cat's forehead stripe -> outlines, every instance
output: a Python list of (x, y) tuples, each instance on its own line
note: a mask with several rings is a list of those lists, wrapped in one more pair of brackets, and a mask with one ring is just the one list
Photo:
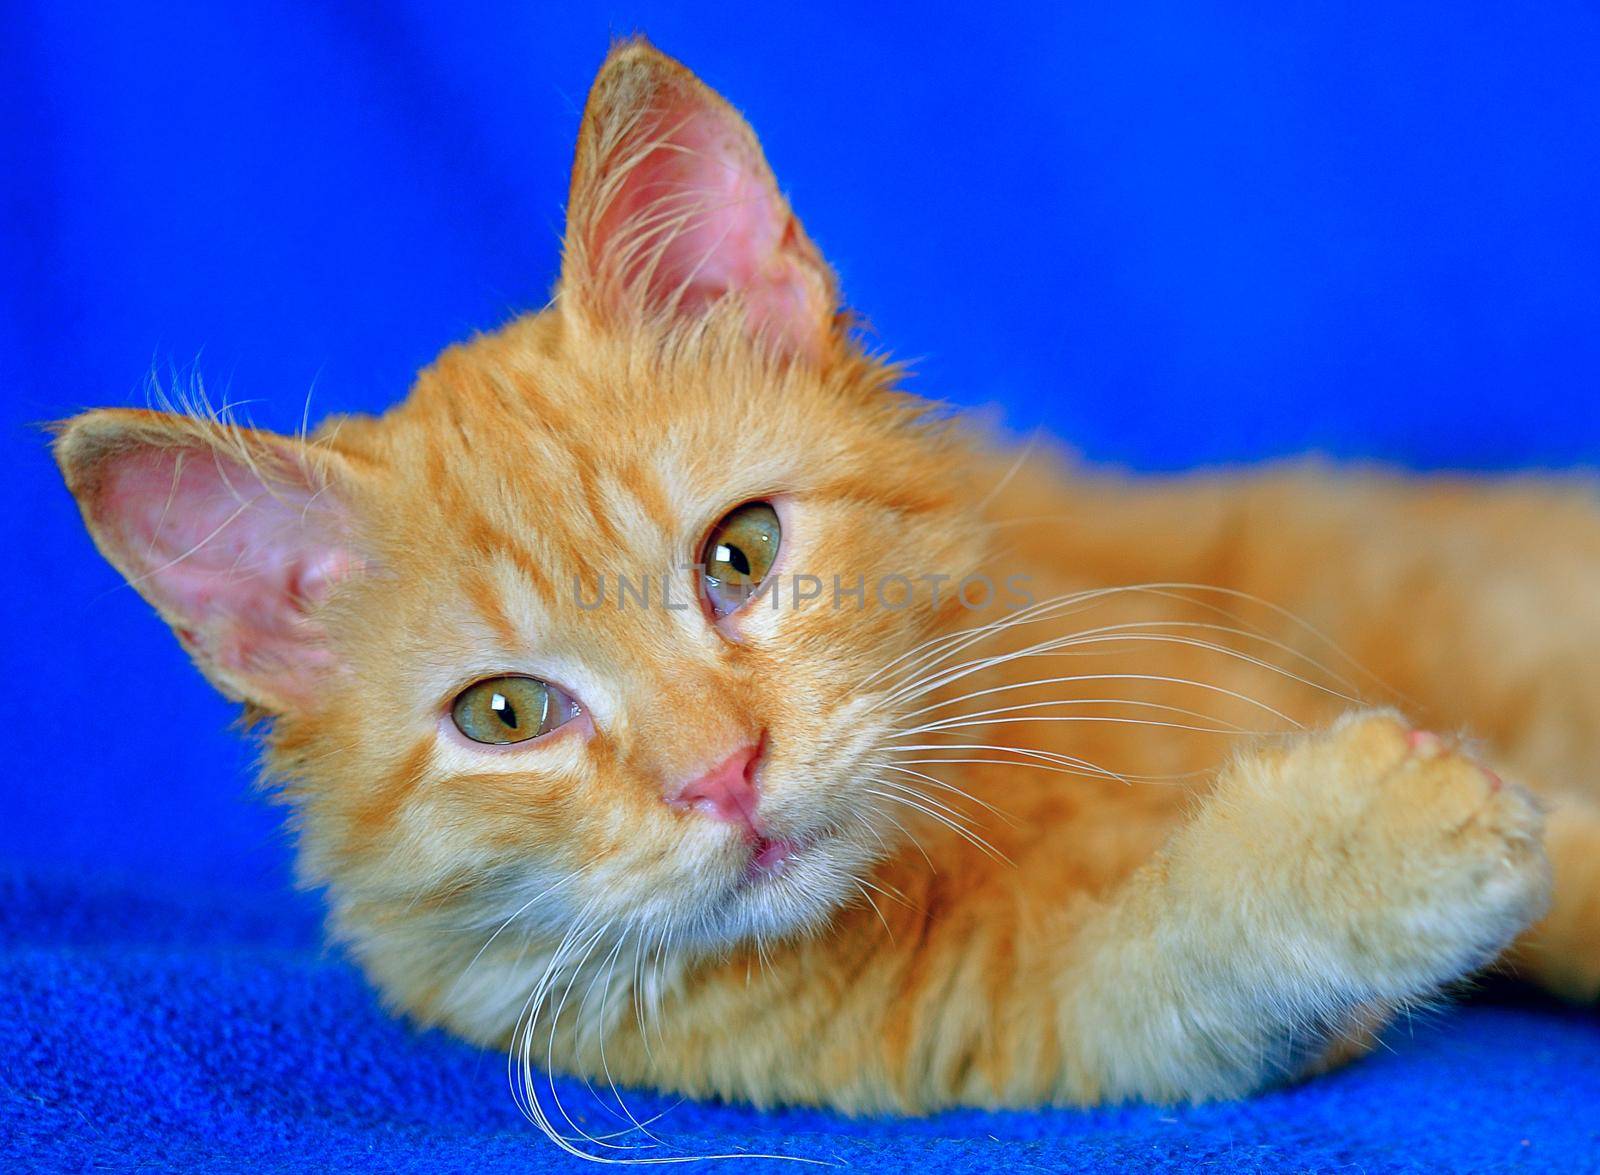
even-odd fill
[(669, 556), (679, 544), (675, 516), (654, 478), (640, 466), (629, 471), (608, 473), (598, 478), (598, 488), (603, 500), (603, 506), (629, 552), (653, 561), (664, 555)]
[(470, 549), (488, 554), (493, 553), (509, 561), (526, 581), (539, 593), (548, 596), (555, 590), (553, 580), (530, 547), (531, 536), (520, 536), (509, 533), (495, 523), (482, 511), (470, 511), (463, 516), (463, 537)]
[(485, 620), (502, 646), (512, 649), (521, 643), (521, 634), (502, 602), (503, 588), (491, 570), (481, 569), (465, 578), (465, 588), (467, 599)]
[(622, 484), (645, 515), (664, 533), (670, 533), (676, 530), (679, 524), (679, 517), (665, 488), (660, 471), (649, 462), (639, 462), (632, 467)]
[(579, 533), (568, 533), (568, 546), (591, 546), (598, 540), (613, 548), (621, 545), (622, 537), (613, 523), (599, 475), (592, 465), (588, 466), (578, 463), (576, 471), (576, 484), (585, 508), (584, 525)]

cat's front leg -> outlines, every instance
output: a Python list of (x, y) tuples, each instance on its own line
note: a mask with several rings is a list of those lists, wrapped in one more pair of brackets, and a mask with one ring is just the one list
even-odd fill
[(1385, 1011), (1423, 998), (1496, 956), (1545, 906), (1548, 882), (1540, 813), (1526, 791), (1502, 781), (1436, 736), (1412, 730), (1392, 714), (1350, 715), (1332, 729), (1252, 753), (1231, 765), (1192, 820), (1075, 934), (1058, 980), (1061, 1038), (1067, 1045), (1060, 1095), (1064, 1100), (1191, 1099), (1238, 1095), (1306, 1071), (1365, 1035)]

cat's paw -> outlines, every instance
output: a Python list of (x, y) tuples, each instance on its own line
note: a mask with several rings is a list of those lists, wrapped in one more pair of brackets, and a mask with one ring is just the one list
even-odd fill
[(1244, 772), (1265, 817), (1259, 833), (1281, 838), (1275, 851), (1300, 858), (1285, 871), (1302, 927), (1321, 941), (1334, 967), (1364, 993), (1404, 999), (1449, 981), (1492, 959), (1545, 908), (1549, 885), (1541, 812), (1530, 793), (1497, 777), (1448, 739), (1411, 728), (1392, 713), (1368, 712), (1350, 715), (1332, 728), (1265, 753)]

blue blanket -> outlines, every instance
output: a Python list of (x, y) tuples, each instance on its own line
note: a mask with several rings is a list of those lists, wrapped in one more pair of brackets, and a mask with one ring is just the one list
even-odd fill
[[(34, 873), (0, 881), (0, 1136), (16, 1170), (145, 1169), (524, 1171), (589, 1166), (560, 1156), (519, 1114), (508, 1091), (504, 1057), (475, 1050), (435, 1032), (418, 1033), (384, 1015), (353, 969), (319, 950), (314, 906), (285, 898), (208, 897), (142, 880), (132, 884)], [(662, 1143), (638, 1156), (775, 1153), (845, 1164), (853, 1170), (927, 1171), (1116, 1169), (1254, 1171), (1600, 1171), (1600, 1016), (1550, 1007), (1482, 1003), (1400, 1026), (1385, 1052), (1318, 1082), (1233, 1104), (1181, 1109), (1131, 1108), (1091, 1112), (951, 1113), (916, 1121), (853, 1121), (817, 1112), (758, 1113), (738, 1107), (686, 1104), (629, 1090), (626, 1105)], [(596, 1136), (620, 1129), (612, 1105), (576, 1082), (555, 1085), (574, 1122)]]
[[(183, 391), (199, 380), (263, 425), (291, 430), (309, 412), (380, 409), (446, 343), (543, 301), (553, 275), (577, 107), (610, 36), (642, 29), (730, 95), (760, 129), (780, 178), (882, 344), (917, 360), (914, 388), (969, 405), (997, 403), (1015, 428), (1048, 427), (1096, 459), (1154, 470), (1315, 450), (1426, 467), (1504, 468), (1600, 461), (1600, 216), (1600, 26), (1589, 4), (1265, 6), (1252, 13), (1153, 3), (924, 6), (660, 2), (314, 4), (13, 0), (0, 49), (0, 537), (7, 563), (0, 685), (0, 1169), (547, 1170), (560, 1158), (514, 1108), (501, 1058), (389, 1019), (348, 964), (320, 947), (316, 899), (291, 893), (278, 814), (244, 797), (251, 755), (158, 621), (93, 553), (48, 460), (37, 424), (91, 405), (141, 402), (148, 373)], [(1235, 1105), (863, 1121), (687, 1104), (630, 1091), (635, 1114), (660, 1114), (661, 1155), (774, 1152), (889, 1170), (1138, 1168), (1246, 1171), (1600, 1170), (1600, 1013), (1499, 996), (1398, 1026), (1383, 1053), (1326, 1079)], [(615, 1115), (579, 1084), (558, 1083), (562, 1104), (594, 1134), (616, 1129)]]

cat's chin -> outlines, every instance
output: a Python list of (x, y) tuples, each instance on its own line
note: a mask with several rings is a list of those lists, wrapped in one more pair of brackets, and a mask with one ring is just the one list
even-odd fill
[(766, 942), (820, 930), (858, 890), (853, 879), (871, 865), (867, 851), (834, 834), (808, 837), (761, 838), (751, 843), (747, 863), (726, 888), (697, 913), (682, 940), (708, 950), (719, 951), (750, 942)]

